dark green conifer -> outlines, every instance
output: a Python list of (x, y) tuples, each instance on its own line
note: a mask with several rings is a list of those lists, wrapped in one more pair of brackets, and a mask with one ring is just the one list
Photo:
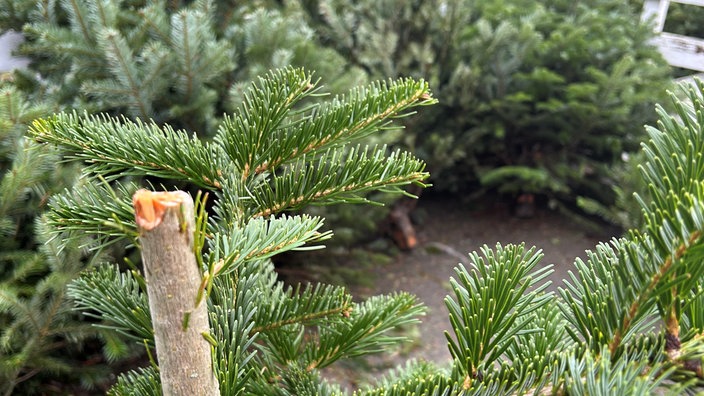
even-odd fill
[(488, 1), (374, 0), (351, 2), (343, 0), (300, 0), (310, 24), (317, 31), (320, 44), (334, 49), (372, 76), (411, 76), (428, 80), (442, 103), (407, 123), (407, 132), (399, 140), (428, 162), (435, 189), (456, 192), (476, 197), (489, 193), (498, 193), (512, 198), (524, 193), (534, 194), (568, 213), (584, 213), (579, 204), (585, 200), (607, 207), (613, 206), (619, 196), (611, 187), (620, 184), (610, 169), (621, 165), (623, 153), (633, 153), (644, 136), (642, 125), (655, 121), (651, 110), (655, 103), (664, 101), (670, 82), (670, 69), (648, 40), (654, 35), (649, 25), (640, 22), (640, 5), (618, 0), (563, 1), (497, 0)]

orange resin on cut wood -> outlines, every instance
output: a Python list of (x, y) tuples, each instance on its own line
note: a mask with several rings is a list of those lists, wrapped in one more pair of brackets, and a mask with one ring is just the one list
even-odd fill
[(149, 231), (157, 227), (162, 221), (167, 208), (177, 206), (182, 203), (182, 197), (179, 193), (171, 192), (154, 192), (144, 189), (139, 189), (133, 196), (133, 205), (135, 209), (135, 217), (137, 225), (142, 229)]

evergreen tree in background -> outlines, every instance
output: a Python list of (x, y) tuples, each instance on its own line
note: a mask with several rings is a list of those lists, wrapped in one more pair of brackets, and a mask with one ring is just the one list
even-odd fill
[[(339, 93), (370, 80), (362, 70), (351, 65), (335, 51), (315, 44), (314, 31), (305, 24), (302, 11), (294, 6), (281, 7), (279, 2), (259, 2), (189, 1), (185, 2), (143, 1), (133, 2), (82, 0), (71, 2), (39, 2), (24, 0), (3, 0), (6, 6), (0, 12), (0, 29), (11, 28), (23, 31), (27, 40), (18, 51), (32, 61), (29, 70), (15, 71), (15, 84), (32, 100), (44, 101), (60, 109), (107, 113), (163, 123), (196, 132), (203, 138), (211, 138), (224, 114), (231, 112), (241, 104), (242, 94), (252, 79), (272, 69), (291, 65), (305, 67), (326, 78), (328, 92)], [(329, 217), (349, 235), (376, 233), (377, 222), (384, 217), (385, 209), (373, 209), (373, 216), (362, 216), (346, 207)], [(384, 144), (393, 140), (386, 134), (378, 134), (369, 144)], [(363, 228), (355, 219), (366, 217)]]
[(38, 2), (23, 0), (5, 0), (8, 9), (2, 16), (0, 28), (21, 26), (27, 40), (20, 48), (20, 53), (31, 59), (30, 70), (16, 72), (16, 84), (28, 94), (65, 108), (124, 115), (195, 131), (205, 137), (212, 137), (224, 113), (229, 112), (240, 103), (242, 86), (271, 68), (290, 65), (310, 67), (333, 82), (332, 90), (346, 90), (354, 83), (366, 81), (361, 73), (346, 68), (344, 60), (331, 50), (319, 49), (311, 44), (313, 32), (304, 25), (294, 22), (301, 17), (293, 10), (268, 10), (259, 4), (201, 1), (183, 3), (160, 1), (133, 2), (84, 0), (69, 2)]
[(407, 1), (391, 0), (350, 2), (342, 0), (300, 0), (310, 24), (317, 31), (320, 44), (333, 48), (372, 76), (411, 76), (428, 80), (442, 102), (423, 117), (411, 121), (401, 141), (428, 162), (435, 188), (478, 196), (493, 191), (514, 197), (523, 193), (533, 193), (547, 198), (551, 204), (570, 212), (579, 211), (578, 197), (583, 197), (607, 207), (613, 205), (617, 197), (610, 186), (617, 184), (609, 169), (621, 163), (622, 154), (634, 151), (643, 135), (642, 125), (653, 121), (651, 106), (664, 100), (669, 81), (669, 68), (648, 40), (653, 35), (650, 27), (640, 22), (640, 8), (632, 2), (612, 0), (591, 0), (587, 2), (502, 0), (480, 1)]
[[(79, 384), (90, 387), (107, 382), (109, 371), (101, 361), (100, 350), (91, 350), (85, 345), (87, 340), (101, 336), (108, 344), (106, 350), (112, 359), (129, 352), (113, 333), (101, 334), (74, 311), (73, 305), (65, 296), (68, 283), (100, 256), (91, 257), (76, 244), (68, 244), (60, 248), (60, 241), (52, 238), (42, 214), (51, 195), (72, 184), (76, 173), (75, 166), (58, 165), (59, 155), (52, 148), (38, 145), (24, 136), (28, 124), (35, 118), (49, 114), (51, 108), (43, 104), (29, 104), (22, 93), (5, 83), (0, 90), (0, 145), (2, 152), (0, 163), (1, 174), (0, 185), (0, 321), (0, 394), (32, 394), (42, 390), (48, 391), (46, 380), (61, 375), (65, 382)], [(92, 364), (85, 364), (87, 360), (97, 358), (88, 354), (98, 354), (98, 359)]]
[(425, 78), (443, 101), (423, 118), (407, 120), (405, 134), (391, 133), (383, 137), (384, 143), (398, 142), (428, 161), (436, 189), (477, 196), (490, 191), (513, 197), (530, 192), (569, 212), (612, 206), (620, 199), (611, 186), (621, 184), (608, 169), (621, 164), (622, 154), (632, 152), (643, 135), (640, 126), (653, 121), (651, 107), (664, 99), (670, 70), (648, 41), (653, 32), (641, 21), (638, 1), (592, 0), (575, 5), (568, 1), (537, 2), (520, 0), (462, 1), (359, 1), (322, 0), (241, 2), (97, 2), (93, 0), (36, 4), (27, 0), (3, 0), (7, 4), (0, 20), (6, 27), (22, 27), (29, 40), (20, 51), (33, 60), (33, 71), (17, 77), (21, 89), (47, 98), (65, 108), (85, 109), (148, 119), (212, 136), (222, 116), (240, 104), (244, 87), (254, 77), (276, 66), (304, 66), (328, 80), (334, 93), (371, 79), (404, 77)]

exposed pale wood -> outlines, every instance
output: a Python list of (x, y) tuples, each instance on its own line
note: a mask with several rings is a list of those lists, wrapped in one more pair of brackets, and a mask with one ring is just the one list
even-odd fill
[[(195, 302), (201, 280), (201, 274), (196, 262), (192, 247), (194, 227), (193, 202), (190, 196), (184, 192), (159, 193), (139, 190), (133, 198), (137, 223), (140, 229), (140, 242), (152, 320), (154, 328), (156, 349), (163, 394), (168, 396), (219, 395), (219, 386), (213, 371), (210, 345), (201, 334), (209, 331), (207, 308), (204, 300), (196, 307)], [(184, 317), (189, 317), (188, 325), (184, 326)]]
[[(641, 21), (646, 22), (652, 18), (656, 18), (659, 13), (660, 0), (645, 0), (643, 6), (643, 10), (641, 14)], [(655, 28), (654, 31), (662, 31)]]

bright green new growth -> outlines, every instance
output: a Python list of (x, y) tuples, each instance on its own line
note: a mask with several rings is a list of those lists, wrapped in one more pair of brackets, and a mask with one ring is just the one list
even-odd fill
[[(298, 395), (305, 389), (335, 389), (321, 381), (318, 370), (340, 359), (380, 351), (403, 340), (388, 331), (414, 321), (424, 310), (413, 296), (403, 293), (377, 297), (355, 304), (343, 288), (326, 286), (286, 288), (278, 281), (269, 257), (291, 249), (301, 249), (331, 236), (318, 231), (323, 219), (302, 215), (274, 215), (315, 203), (368, 202), (363, 194), (374, 189), (404, 194), (403, 185), (421, 183), (427, 176), (423, 163), (406, 153), (387, 151), (386, 147), (364, 148), (347, 144), (388, 126), (393, 118), (403, 116), (412, 107), (434, 103), (425, 81), (402, 80), (376, 83), (318, 105), (303, 101), (318, 90), (310, 75), (298, 69), (285, 69), (270, 73), (247, 91), (239, 111), (224, 120), (214, 140), (205, 142), (165, 126), (99, 116), (58, 115), (34, 122), (31, 134), (39, 141), (61, 146), (68, 158), (85, 162), (85, 184), (52, 199), (49, 219), (58, 237), (66, 244), (90, 232), (102, 247), (122, 237), (137, 244), (131, 196), (137, 185), (135, 177), (148, 176), (153, 183), (183, 183), (210, 191), (213, 216), (200, 215), (195, 240), (207, 246), (194, 247), (202, 255), (203, 285), (207, 294), (214, 348), (213, 359), (222, 394), (277, 394), (281, 388)], [(120, 273), (115, 265), (104, 265), (84, 275), (70, 286), (69, 293), (85, 313), (104, 320), (99, 326), (116, 331), (148, 346), (153, 342), (144, 282), (138, 271)], [(119, 394), (128, 389), (144, 389), (147, 395), (158, 388), (158, 377), (152, 369), (124, 375), (112, 392)]]

